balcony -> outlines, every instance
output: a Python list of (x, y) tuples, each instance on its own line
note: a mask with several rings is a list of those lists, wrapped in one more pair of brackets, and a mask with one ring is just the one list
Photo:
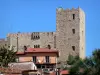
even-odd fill
[(39, 60), (37, 59), (36, 61), (32, 61), (36, 64), (51, 64), (52, 63), (50, 58), (48, 61), (44, 60)]

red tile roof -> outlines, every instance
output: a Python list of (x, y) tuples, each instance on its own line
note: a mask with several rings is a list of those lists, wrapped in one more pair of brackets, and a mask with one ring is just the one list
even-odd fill
[(26, 53), (24, 52), (17, 52), (16, 54), (20, 55), (21, 53), (21, 55)]
[(24, 52), (57, 52), (59, 51), (55, 50), (44, 48), (28, 48), (27, 51)]
[(20, 69), (8, 68), (0, 67), (0, 71), (4, 73), (21, 73), (21, 70)]
[(59, 55), (59, 54), (58, 50), (49, 49), (45, 48), (29, 48), (24, 52), (17, 52), (17, 55), (20, 55), (28, 53), (57, 53), (58, 57)]
[(59, 73), (61, 73), (61, 75), (65, 74), (63, 75), (68, 74), (69, 74), (69, 71), (67, 70), (63, 70)]

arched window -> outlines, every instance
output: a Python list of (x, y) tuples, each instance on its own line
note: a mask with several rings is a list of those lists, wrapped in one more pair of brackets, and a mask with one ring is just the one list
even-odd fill
[(32, 41), (34, 39), (33, 34), (32, 32), (31, 37)]
[(40, 45), (34, 45), (34, 48), (40, 48)]
[(36, 48), (36, 45), (34, 45), (34, 48)]
[(51, 49), (51, 47), (52, 46), (48, 45), (48, 49)]
[(38, 48), (40, 48), (40, 45), (38, 45)]
[(24, 50), (26, 51), (27, 50), (27, 46), (24, 46)]
[(36, 48), (38, 48), (38, 45), (36, 45)]
[(36, 39), (36, 36), (34, 36), (34, 39)]
[(40, 39), (40, 36), (38, 36), (38, 39)]

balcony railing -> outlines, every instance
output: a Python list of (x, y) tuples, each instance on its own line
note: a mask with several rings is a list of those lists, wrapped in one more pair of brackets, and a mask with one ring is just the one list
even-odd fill
[(37, 59), (36, 61), (32, 61), (37, 64), (39, 63), (43, 63), (47, 64), (51, 63), (51, 59), (50, 58), (48, 62), (45, 60), (39, 60)]

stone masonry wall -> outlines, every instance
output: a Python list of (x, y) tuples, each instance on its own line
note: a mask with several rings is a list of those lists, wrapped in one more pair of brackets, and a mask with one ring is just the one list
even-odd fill
[(79, 14), (81, 19), (80, 20), (80, 53), (79, 53), (81, 58), (85, 58), (85, 13), (84, 12), (80, 7), (79, 12), (80, 10), (80, 14)]
[[(35, 48), (33, 47), (37, 45), (41, 48), (48, 48), (48, 46), (49, 44), (52, 49), (56, 49), (59, 50), (60, 54), (59, 60), (63, 60), (61, 61), (67, 60), (69, 54), (73, 55), (75, 55), (73, 56), (78, 55), (82, 58), (86, 57), (85, 56), (85, 14), (82, 9), (78, 8), (77, 9), (71, 8), (73, 9), (67, 9), (65, 10), (61, 8), (58, 8), (56, 11), (56, 32), (41, 32), (25, 33), (12, 33), (8, 34), (8, 39), (10, 47), (11, 45), (15, 47), (14, 49), (16, 50), (17, 48), (17, 41), (18, 41), (18, 45), (19, 51), (23, 51), (24, 50), (23, 47), (25, 46)], [(18, 36), (18, 40), (17, 39)]]
[[(49, 44), (53, 50), (54, 46), (54, 33), (52, 32), (34, 32), (32, 33), (12, 33), (8, 34), (9, 40), (9, 45), (14, 47), (15, 50), (17, 50), (17, 46), (18, 46), (18, 50), (21, 51), (25, 50), (24, 49), (24, 46), (30, 47), (35, 48), (33, 47), (37, 45), (38, 46), (39, 44), (40, 48), (47, 48)], [(18, 40), (17, 38), (18, 36)]]
[[(67, 60), (69, 54), (76, 56), (74, 55), (80, 55), (81, 53), (82, 55), (81, 57), (84, 57), (84, 52), (83, 55), (82, 52), (81, 50), (80, 52), (80, 47), (82, 43), (83, 42), (84, 44), (84, 40), (83, 39), (81, 39), (85, 37), (81, 37), (81, 32), (80, 34), (81, 29), (80, 28), (81, 24), (80, 22), (81, 17), (79, 16), (81, 11), (82, 10), (72, 8), (71, 10), (67, 9), (65, 10), (61, 8), (60, 8), (56, 10), (56, 24), (57, 28), (56, 35), (57, 39), (56, 37), (57, 43), (56, 41), (57, 46), (57, 50), (61, 51), (60, 52), (60, 56), (59, 60)], [(85, 50), (84, 45), (85, 47), (85, 43), (83, 46), (84, 50), (83, 51)], [(74, 15), (74, 20), (73, 17), (73, 13)], [(83, 21), (84, 24), (83, 18), (81, 21)], [(82, 15), (83, 17), (85, 16), (83, 15)], [(81, 40), (82, 42), (80, 42)]]

